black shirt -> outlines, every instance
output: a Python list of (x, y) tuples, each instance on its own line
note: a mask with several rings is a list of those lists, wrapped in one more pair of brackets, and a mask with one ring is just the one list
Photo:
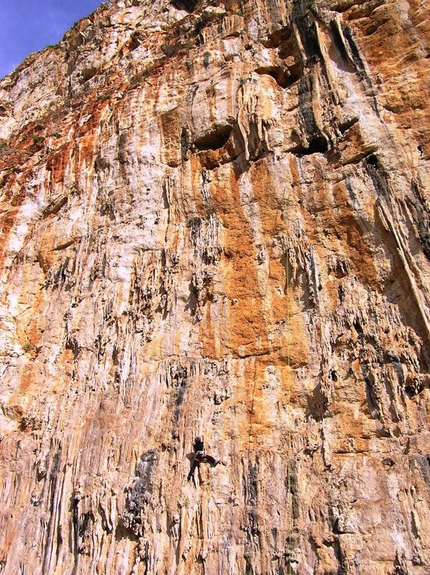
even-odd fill
[(199, 439), (200, 440), (195, 440), (194, 445), (194, 450), (195, 452), (200, 451), (204, 451), (204, 445), (203, 441)]

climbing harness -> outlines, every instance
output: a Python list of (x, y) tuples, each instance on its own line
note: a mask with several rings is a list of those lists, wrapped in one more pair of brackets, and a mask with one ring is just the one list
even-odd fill
[(203, 461), (203, 459), (205, 455), (204, 451), (197, 451), (194, 456), (195, 461), (199, 462)]

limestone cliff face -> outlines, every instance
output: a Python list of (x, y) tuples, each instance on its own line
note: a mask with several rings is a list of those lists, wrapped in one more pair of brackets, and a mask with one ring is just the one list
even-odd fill
[[(426, 0), (224, 0), (120, 0), (103, 4), (90, 18), (80, 21), (58, 45), (32, 56), (0, 83), (1, 193), (0, 298), (1, 360), (0, 574), (82, 574), (425, 575), (430, 565), (430, 461), (429, 457), (430, 365), (430, 161), (430, 8)], [(187, 482), (194, 437), (204, 434), (207, 451), (224, 462), (213, 469), (203, 465), (193, 481)]]

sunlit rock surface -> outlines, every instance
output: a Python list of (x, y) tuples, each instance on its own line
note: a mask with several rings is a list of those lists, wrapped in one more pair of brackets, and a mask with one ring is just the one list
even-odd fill
[[(33, 55), (0, 83), (1, 283), (0, 301), (1, 359), (0, 574), (288, 575), (427, 575), (430, 563), (430, 461), (429, 457), (430, 317), (429, 151), (430, 8), (426, 0), (280, 0), (214, 1), (126, 0), (106, 3), (67, 33), (60, 44)], [(214, 469), (203, 465), (193, 481), (186, 482), (195, 436), (204, 435), (207, 452), (223, 462)]]

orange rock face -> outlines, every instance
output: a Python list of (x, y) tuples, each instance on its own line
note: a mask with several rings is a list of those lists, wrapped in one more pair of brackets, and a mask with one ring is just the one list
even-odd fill
[[(221, 1), (115, 0), (74, 26), (57, 46), (29, 56), (15, 72), (0, 82), (0, 183), (1, 187), (0, 298), (0, 573), (81, 574), (427, 575), (430, 562), (430, 467), (429, 450), (430, 338), (429, 133), (430, 9), (424, 1), (280, 0)], [(195, 436), (204, 436), (206, 451), (222, 462), (213, 468), (203, 463), (188, 482)]]

